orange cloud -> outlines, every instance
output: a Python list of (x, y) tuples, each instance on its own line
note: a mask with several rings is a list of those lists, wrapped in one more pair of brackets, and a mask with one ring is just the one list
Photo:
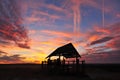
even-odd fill
[(94, 41), (100, 38), (99, 37), (98, 35), (91, 35), (91, 37), (89, 39), (90, 42)]

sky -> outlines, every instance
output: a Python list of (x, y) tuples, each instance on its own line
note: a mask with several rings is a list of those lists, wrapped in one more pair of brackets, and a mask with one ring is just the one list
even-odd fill
[(4, 64), (25, 63), (41, 63), (42, 60), (48, 55), (55, 50), (55, 49), (68, 43), (72, 43), (75, 47), (84, 60), (86, 60), (86, 63), (120, 63), (120, 10), (119, 3), (120, 5), (120, 0), (0, 0), (0, 64)]

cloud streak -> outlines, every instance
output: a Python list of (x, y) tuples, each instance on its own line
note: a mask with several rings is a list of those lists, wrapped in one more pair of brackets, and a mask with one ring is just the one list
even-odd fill
[(116, 51), (111, 51), (105, 52), (95, 53), (90, 55), (84, 56), (81, 58), (85, 59), (87, 63), (120, 63), (119, 57), (120, 59), (120, 53), (119, 55), (120, 51), (120, 50), (114, 50)]
[(106, 42), (111, 40), (112, 39), (114, 38), (112, 37), (104, 37), (104, 38), (91, 42), (90, 46), (91, 45), (93, 45)]
[(75, 38), (79, 38), (78, 34), (80, 33), (80, 29), (81, 19), (81, 8), (80, 10), (81, 1), (79, 0), (71, 0), (71, 1), (73, 4), (72, 8), (73, 12), (73, 16), (74, 28), (73, 30), (76, 35)]
[(3, 54), (8, 54), (8, 53), (0, 50), (0, 55)]
[(24, 61), (22, 60), (26, 58), (24, 57), (19, 56), (21, 55), (10, 55), (12, 56), (2, 55), (4, 56), (0, 56), (0, 63), (4, 64), (8, 63), (6, 64), (10, 63), (8, 64), (15, 63), (13, 64), (18, 63), (23, 63)]

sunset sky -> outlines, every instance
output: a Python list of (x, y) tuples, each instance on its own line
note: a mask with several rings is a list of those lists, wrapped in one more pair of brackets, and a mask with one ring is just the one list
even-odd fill
[(75, 47), (79, 53), (82, 57), (82, 59), (85, 59), (87, 63), (120, 63), (120, 5), (120, 0), (0, 0), (0, 63), (2, 64), (13, 63), (39, 63), (48, 55), (57, 48), (61, 46), (71, 42)]

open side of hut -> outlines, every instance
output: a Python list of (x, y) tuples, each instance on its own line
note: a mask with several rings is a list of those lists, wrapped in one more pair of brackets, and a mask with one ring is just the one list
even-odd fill
[[(62, 46), (57, 48), (57, 49), (50, 54), (46, 57), (47, 61), (46, 65), (47, 63), (47, 68), (50, 68), (48, 69), (52, 68), (52, 70), (56, 69), (61, 70), (63, 70), (63, 72), (67, 70), (67, 72), (73, 71), (74, 72), (79, 72), (80, 68), (80, 63), (82, 67), (84, 62), (82, 61), (80, 61), (81, 56), (80, 55), (73, 45), (72, 43), (68, 43), (68, 44)], [(65, 63), (66, 61), (64, 60), (59, 59), (61, 58), (61, 56), (65, 57), (66, 59), (69, 58), (70, 59), (71, 58), (75, 58), (75, 61), (68, 61), (67, 60), (67, 64)], [(56, 60), (51, 60), (51, 56), (52, 58), (54, 56), (58, 56), (58, 59)], [(81, 70), (83, 71), (82, 68)]]

